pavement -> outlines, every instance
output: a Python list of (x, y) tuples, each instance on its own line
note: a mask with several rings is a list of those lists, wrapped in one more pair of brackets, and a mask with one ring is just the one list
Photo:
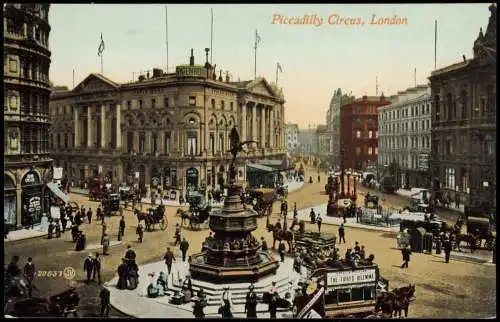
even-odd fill
[(18, 230), (13, 230), (8, 232), (7, 238), (4, 239), (4, 243), (8, 243), (8, 242), (26, 239), (36, 238), (38, 237), (47, 236), (47, 232), (42, 229), (40, 225), (36, 225), (35, 224), (34, 229), (25, 229), (25, 228)]
[[(182, 282), (189, 273), (189, 263), (178, 260), (173, 263), (171, 274), (167, 276), (168, 290), (166, 296), (157, 298), (147, 298), (147, 287), (151, 281), (156, 279), (161, 271), (166, 272), (167, 268), (163, 261), (151, 263), (139, 266), (139, 287), (135, 290), (120, 290), (116, 288), (118, 276), (103, 285), (110, 291), (110, 302), (115, 309), (129, 316), (140, 318), (160, 318), (164, 317), (193, 318), (192, 308), (193, 302), (180, 305), (176, 305), (169, 303), (174, 292), (178, 291)], [(206, 317), (220, 317), (217, 311), (220, 305), (223, 285), (227, 285), (231, 294), (233, 305), (232, 311), (235, 318), (246, 318), (244, 310), (246, 294), (250, 283), (217, 284), (191, 279), (195, 295), (201, 286), (204, 290), (207, 297), (208, 306), (204, 310)], [(287, 257), (275, 274), (262, 278), (254, 284), (256, 293), (260, 296), (271, 287), (271, 282), (276, 280), (280, 295), (284, 296), (286, 292), (292, 292), (300, 277), (292, 268), (293, 258)], [(259, 318), (269, 318), (268, 306), (259, 302), (257, 306), (257, 314)], [(280, 310), (278, 316), (286, 314), (290, 310)], [(154, 273), (154, 278), (149, 277), (148, 273)]]
[[(403, 196), (409, 198), (413, 195), (417, 193), (421, 189), (419, 188), (413, 188), (411, 189), (398, 189), (398, 190), (394, 192), (398, 195)], [(457, 209), (455, 201), (451, 202), (450, 203), (449, 207), (445, 207), (441, 205), (438, 207), (445, 209), (457, 212), (464, 213), (464, 206), (462, 203)]]
[[(339, 226), (343, 223), (345, 227), (349, 227), (370, 230), (390, 232), (399, 232), (399, 225), (387, 227), (370, 225), (367, 224), (357, 223), (355, 217), (351, 218), (346, 218), (346, 223), (341, 217), (337, 217), (327, 216), (326, 214), (327, 202), (322, 204), (298, 210), (298, 215), (297, 216), (299, 220), (303, 220), (306, 222), (310, 222), (310, 212), (312, 207), (316, 215), (321, 215), (322, 220), (322, 224), (333, 225)], [(290, 227), (293, 216), (293, 211), (289, 211), (287, 217), (288, 224), (287, 222), (288, 227)]]

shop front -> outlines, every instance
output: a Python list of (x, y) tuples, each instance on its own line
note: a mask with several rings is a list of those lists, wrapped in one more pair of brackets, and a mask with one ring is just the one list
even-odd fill
[(4, 224), (9, 226), (9, 229), (17, 226), (17, 202), (16, 187), (10, 176), (4, 174)]
[(38, 174), (34, 171), (29, 171), (23, 178), (21, 182), (22, 187), (21, 216), (21, 222), (22, 226), (27, 226), (31, 224), (38, 224), (41, 222), (42, 214), (42, 206), (43, 186), (41, 182)]

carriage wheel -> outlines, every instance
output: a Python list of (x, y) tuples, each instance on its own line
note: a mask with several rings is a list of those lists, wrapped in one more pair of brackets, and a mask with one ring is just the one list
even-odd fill
[(168, 225), (168, 221), (166, 217), (167, 216), (163, 216), (163, 217), (160, 221), (160, 229), (164, 231), (165, 230), (167, 229)]

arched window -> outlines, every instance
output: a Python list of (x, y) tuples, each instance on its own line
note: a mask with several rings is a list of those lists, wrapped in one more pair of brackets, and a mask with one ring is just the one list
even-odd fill
[(225, 104), (224, 100), (221, 100), (221, 109), (224, 110), (225, 108)]
[(212, 109), (215, 109), (216, 108), (215, 103), (215, 99), (212, 99), (211, 101), (211, 105)]

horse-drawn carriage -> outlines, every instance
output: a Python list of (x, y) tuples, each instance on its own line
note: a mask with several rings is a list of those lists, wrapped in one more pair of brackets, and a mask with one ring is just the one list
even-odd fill
[(165, 211), (166, 210), (164, 205), (160, 205), (156, 208), (148, 208), (148, 212), (141, 212), (137, 209), (134, 209), (134, 213), (137, 217), (138, 221), (144, 221), (146, 231), (152, 231), (157, 223), (161, 230), (166, 230), (168, 226), (168, 221), (166, 216)]
[(100, 178), (93, 178), (88, 181), (88, 186), (89, 194), (88, 192), (89, 200), (92, 201), (99, 201), (105, 197), (108, 192), (104, 180)]
[(103, 207), (103, 213), (108, 216), (115, 215), (119, 212), (120, 208), (120, 195), (116, 193), (109, 193), (104, 196), (101, 202), (101, 203)]
[(200, 229), (200, 225), (205, 222), (209, 218), (212, 207), (207, 202), (204, 195), (202, 193), (194, 191), (190, 193), (187, 199), (189, 205), (189, 209), (185, 209), (179, 208), (176, 213), (181, 216), (181, 226), (183, 226), (185, 221), (188, 220), (188, 226), (192, 229)]
[(475, 217), (469, 216), (466, 221), (467, 234), (472, 234), (475, 238), (476, 244), (476, 248), (480, 248), (484, 239), (484, 248), (491, 250), (493, 249), (496, 241), (496, 232), (492, 228), (489, 218), (479, 217)]
[(276, 188), (276, 194), (279, 199), (283, 199), (287, 198), (288, 194), (288, 190), (287, 186), (283, 185), (281, 185)]
[(245, 197), (244, 203), (248, 205), (252, 205), (254, 210), (258, 213), (259, 217), (261, 217), (268, 213), (272, 212), (272, 207), (274, 203), (277, 199), (277, 195), (274, 189), (264, 188), (260, 188), (256, 189), (252, 189), (248, 190), (247, 194)]

